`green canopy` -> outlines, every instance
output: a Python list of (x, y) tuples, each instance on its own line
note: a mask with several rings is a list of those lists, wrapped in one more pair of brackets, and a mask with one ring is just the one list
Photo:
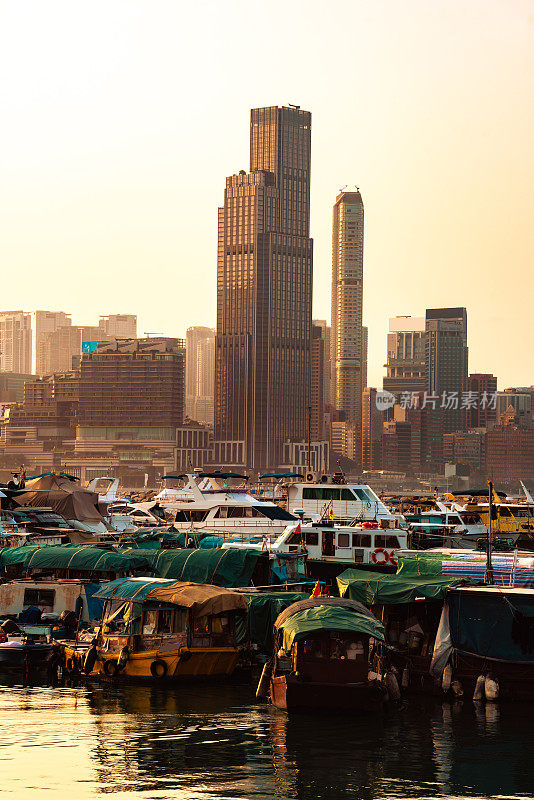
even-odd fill
[[(290, 652), (294, 642), (304, 639), (310, 634), (322, 631), (339, 631), (365, 634), (384, 641), (384, 625), (365, 609), (361, 612), (345, 605), (321, 604), (299, 610), (289, 616), (281, 624), (278, 619), (275, 624), (282, 632), (282, 647), (286, 653)], [(279, 616), (283, 617), (290, 612), (289, 608)], [(302, 603), (296, 603), (297, 608)]]
[(309, 597), (305, 592), (257, 592), (244, 594), (248, 608), (245, 628), (242, 632), (240, 640), (247, 641), (257, 645), (263, 653), (270, 654), (273, 648), (273, 626), (276, 619), (283, 610), (294, 603)]
[(211, 549), (122, 549), (120, 553), (137, 554), (146, 558), (156, 575), (163, 578), (172, 578), (176, 580), (211, 584), (228, 588), (245, 587), (249, 585), (259, 559), (268, 560), (268, 554), (264, 552), (233, 548), (224, 549), (213, 548)]
[(442, 561), (448, 556), (442, 552), (424, 551), (420, 553), (412, 553), (408, 556), (400, 556), (397, 570), (397, 574), (409, 576), (442, 577)]
[(160, 528), (153, 529), (146, 529), (129, 535), (123, 539), (123, 547), (130, 548), (159, 549), (167, 547), (181, 548), (185, 548), (188, 540), (192, 539), (195, 547), (199, 546), (201, 540), (209, 534), (198, 531), (189, 531), (175, 532)]
[(137, 552), (128, 553), (106, 550), (90, 546), (57, 545), (59, 546), (26, 546), (10, 548), (3, 548), (0, 552), (0, 566), (20, 565), (27, 569), (69, 569), (78, 571), (127, 573), (131, 571), (150, 570), (150, 564), (148, 560)]
[(134, 579), (122, 578), (107, 583), (95, 593), (94, 597), (102, 599), (134, 600), (139, 603), (142, 603), (148, 594), (157, 586), (172, 585), (175, 581), (171, 580), (167, 580), (144, 578)]
[(393, 575), (374, 573), (365, 570), (347, 569), (337, 579), (340, 596), (358, 601), (368, 606), (376, 604), (402, 604), (412, 602), (419, 598), (442, 601), (450, 587), (461, 585), (468, 585), (474, 582), (462, 577), (450, 577), (427, 575), (407, 575), (399, 573)]

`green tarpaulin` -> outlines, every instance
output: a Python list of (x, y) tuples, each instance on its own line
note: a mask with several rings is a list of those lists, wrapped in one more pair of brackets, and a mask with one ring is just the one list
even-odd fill
[(400, 557), (397, 570), (397, 575), (407, 576), (442, 577), (442, 562), (447, 556), (440, 552), (423, 551), (421, 554), (411, 554), (410, 556)]
[(74, 571), (127, 573), (133, 571), (145, 571), (150, 569), (150, 564), (148, 560), (137, 552), (128, 553), (108, 550), (87, 546), (57, 545), (59, 546), (27, 546), (8, 548), (3, 548), (0, 552), (0, 566), (20, 565), (27, 569), (69, 569)]
[(366, 634), (380, 640), (384, 640), (384, 625), (371, 614), (363, 614), (349, 608), (333, 605), (320, 605), (299, 611), (292, 615), (280, 626), (283, 635), (282, 646), (285, 652), (289, 653), (294, 642), (306, 638), (309, 634), (325, 630), (349, 632)]
[(179, 532), (171, 531), (160, 528), (146, 529), (132, 534), (123, 539), (124, 546), (128, 548), (134, 548), (157, 549), (168, 547), (185, 548), (188, 540), (192, 540), (195, 547), (198, 547), (202, 539), (206, 538), (207, 534), (195, 531), (185, 531)]
[(306, 599), (309, 595), (304, 593), (290, 592), (262, 592), (260, 593), (245, 594), (248, 610), (246, 621), (246, 628), (242, 633), (242, 639), (257, 645), (263, 653), (270, 655), (273, 648), (273, 626), (276, 619), (283, 610), (295, 602)]
[(143, 555), (149, 562), (155, 574), (159, 577), (199, 583), (206, 583), (229, 588), (245, 587), (250, 585), (251, 579), (259, 559), (268, 559), (268, 555), (259, 551), (231, 548), (225, 549), (216, 548), (212, 549), (168, 549), (160, 550), (138, 549), (125, 549), (120, 552)]
[(463, 577), (436, 577), (430, 574), (425, 576), (404, 574), (399, 573), (392, 575), (373, 573), (365, 570), (349, 569), (338, 576), (337, 580), (340, 596), (358, 601), (367, 606), (378, 604), (400, 604), (413, 602), (418, 598), (442, 601), (450, 587), (461, 585), (468, 585), (473, 582)]

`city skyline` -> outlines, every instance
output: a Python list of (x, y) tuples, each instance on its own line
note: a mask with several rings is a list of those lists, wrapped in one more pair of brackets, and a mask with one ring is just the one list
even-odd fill
[[(12, 78), (6, 89), (4, 139), (7, 154), (1, 191), (5, 217), (0, 259), (11, 276), (25, 276), (25, 303), (21, 305), (18, 279), (3, 287), (4, 308), (67, 310), (83, 324), (99, 313), (104, 286), (111, 311), (127, 310), (140, 316), (140, 329), (182, 336), (190, 325), (215, 325), (216, 215), (223, 176), (244, 166), (248, 108), (272, 104), (300, 103), (314, 114), (311, 234), (315, 242), (314, 318), (329, 318), (330, 207), (341, 186), (358, 183), (366, 202), (366, 303), (363, 322), (369, 325), (369, 384), (380, 386), (388, 318), (427, 307), (466, 306), (471, 322), (470, 351), (473, 370), (496, 373), (502, 386), (530, 382), (520, 342), (528, 341), (533, 243), (529, 230), (534, 168), (532, 155), (534, 54), (528, 4), (444, 3), (411, 2), (405, 7), (339, 3), (339, 13), (325, 22), (318, 3), (307, 4), (307, 34), (270, 69), (265, 47), (244, 35), (244, 52), (251, 68), (231, 98), (223, 88), (243, 56), (221, 48), (228, 35), (246, 31), (257, 15), (240, 21), (235, 2), (223, 10), (211, 3), (184, 13), (163, 2), (157, 9), (128, 8), (119, 1), (106, 11), (106, 25), (99, 11), (83, 21), (84, 37), (66, 35), (80, 28), (81, 11), (66, 3), (45, 9), (34, 3), (32, 27), (22, 9), (12, 6), (4, 16), (5, 41), (2, 54)], [(280, 15), (297, 26), (297, 9), (274, 3), (263, 23), (273, 35)], [(195, 42), (199, 36), (209, 57), (183, 88), (188, 60), (197, 63)], [(170, 46), (185, 23), (193, 34), (183, 49)], [(175, 298), (161, 286), (177, 287), (184, 306), (177, 322)], [(178, 80), (184, 97), (179, 105), (167, 103)], [(317, 60), (308, 55), (325, 44), (326, 50)], [(213, 127), (217, 125), (217, 148), (210, 147)]]

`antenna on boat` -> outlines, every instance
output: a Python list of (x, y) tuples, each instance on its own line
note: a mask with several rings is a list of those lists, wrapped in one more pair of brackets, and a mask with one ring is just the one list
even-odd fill
[(488, 490), (489, 508), (487, 554), (485, 577), (485, 583), (492, 585), (494, 584), (494, 578), (492, 560), (493, 530), (492, 518), (493, 514), (493, 483), (488, 480)]

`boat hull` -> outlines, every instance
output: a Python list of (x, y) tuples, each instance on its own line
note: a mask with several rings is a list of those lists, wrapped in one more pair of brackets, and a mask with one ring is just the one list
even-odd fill
[(46, 669), (48, 665), (52, 650), (52, 645), (48, 644), (41, 644), (16, 646), (4, 644), (0, 644), (0, 669), (36, 669), (41, 668)]
[[(99, 649), (97, 659), (90, 675), (100, 677), (155, 681), (170, 680), (174, 681), (228, 677), (233, 673), (238, 659), (238, 651), (234, 648), (182, 648), (174, 650), (164, 651), (156, 650), (131, 653), (123, 669), (117, 669), (118, 653), (107, 653)], [(86, 650), (64, 646), (65, 664), (82, 672)], [(155, 662), (163, 662), (164, 667), (158, 665), (157, 675), (151, 669)]]
[(311, 710), (336, 711), (375, 713), (382, 707), (386, 693), (384, 687), (376, 681), (368, 681), (360, 683), (337, 683), (309, 682), (300, 680), (292, 676), (276, 676), (271, 679), (270, 691), (271, 701), (276, 707), (289, 711), (310, 709)]

